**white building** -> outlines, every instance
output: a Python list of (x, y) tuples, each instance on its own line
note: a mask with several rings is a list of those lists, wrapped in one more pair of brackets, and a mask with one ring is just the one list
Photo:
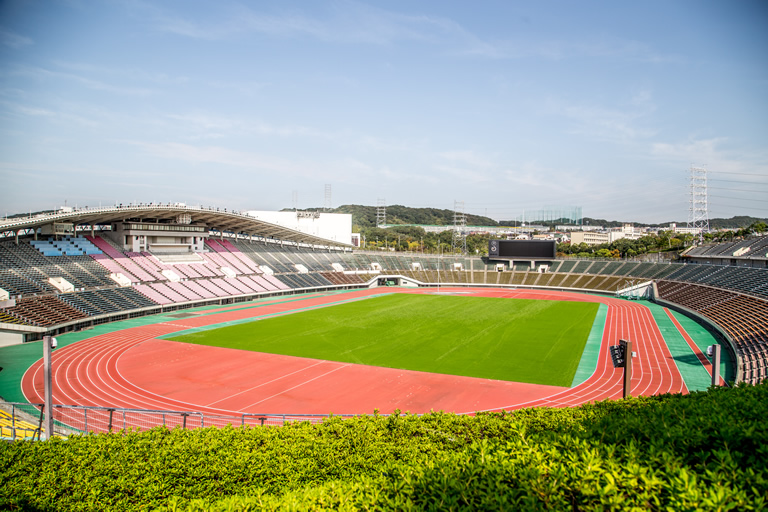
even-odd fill
[(588, 231), (579, 231), (570, 233), (571, 239), (571, 245), (577, 245), (584, 243), (589, 246), (605, 244), (610, 243), (610, 234), (606, 232), (605, 233)]
[(675, 223), (671, 223), (668, 229), (676, 233), (687, 234), (693, 234), (695, 235), (701, 233), (702, 229), (701, 228), (685, 227), (678, 227)]
[(244, 213), (260, 220), (302, 232), (311, 235), (346, 244), (352, 244), (352, 214), (293, 211), (284, 212), (268, 211), (248, 211)]

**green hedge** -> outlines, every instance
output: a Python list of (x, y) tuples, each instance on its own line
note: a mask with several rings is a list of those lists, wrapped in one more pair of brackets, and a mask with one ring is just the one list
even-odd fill
[(0, 508), (14, 510), (361, 510), (456, 510), (470, 508), (488, 510), (648, 510), (760, 510), (768, 507), (767, 442), (768, 384), (695, 393), (597, 403), (570, 409), (533, 409), (471, 417), (437, 413), (427, 415), (371, 416), (345, 420), (332, 418), (321, 425), (294, 424), (283, 427), (204, 429), (189, 431), (158, 428), (150, 431), (72, 437), (65, 441), (5, 443), (0, 447)]

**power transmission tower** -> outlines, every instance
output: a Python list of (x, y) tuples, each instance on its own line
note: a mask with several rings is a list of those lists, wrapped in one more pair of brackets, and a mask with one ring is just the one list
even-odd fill
[(298, 192), (297, 190), (293, 190), (292, 193), (292, 206), (294, 211), (297, 211), (298, 199)]
[(464, 201), (454, 201), (454, 222), (452, 242), (452, 249), (453, 253), (459, 252), (462, 254), (467, 254), (466, 239), (466, 216), (464, 212)]
[(331, 188), (331, 184), (325, 184), (325, 208), (324, 206), (325, 211), (330, 211), (332, 207)]
[(377, 199), (376, 221), (376, 225), (378, 228), (382, 228), (386, 227), (386, 204), (385, 199), (381, 198)]
[(701, 233), (709, 231), (708, 208), (707, 173), (707, 169), (702, 167), (696, 167), (692, 166), (689, 171), (690, 187), (688, 228), (698, 228)]

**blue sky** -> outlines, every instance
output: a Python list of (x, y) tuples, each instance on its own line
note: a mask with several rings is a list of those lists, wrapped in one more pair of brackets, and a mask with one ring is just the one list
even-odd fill
[(58, 207), (156, 201), (264, 210), (325, 205), (325, 184), (331, 184), (332, 205), (385, 203), (451, 209), (462, 200), (467, 213), (485, 214), (498, 220), (557, 205), (581, 205), (585, 216), (627, 221), (654, 222), (688, 220), (688, 170), (693, 164), (709, 169), (709, 217), (768, 216), (768, 3), (760, 1), (406, 2), (193, 2), (3, 0), (0, 4), (0, 215)]

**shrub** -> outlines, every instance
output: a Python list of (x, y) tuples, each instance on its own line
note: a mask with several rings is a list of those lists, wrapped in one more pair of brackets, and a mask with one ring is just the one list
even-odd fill
[(296, 423), (281, 427), (180, 429), (77, 436), (64, 440), (7, 443), (0, 446), (0, 508), (14, 510), (360, 510), (456, 510), (460, 509), (591, 510), (620, 509), (685, 510), (757, 510), (767, 507), (768, 473), (765, 468), (768, 428), (763, 420), (768, 412), (768, 384), (696, 393), (593, 403), (570, 409), (526, 409), (514, 412), (461, 416), (450, 414), (367, 416), (346, 420), (331, 418), (319, 425)]

